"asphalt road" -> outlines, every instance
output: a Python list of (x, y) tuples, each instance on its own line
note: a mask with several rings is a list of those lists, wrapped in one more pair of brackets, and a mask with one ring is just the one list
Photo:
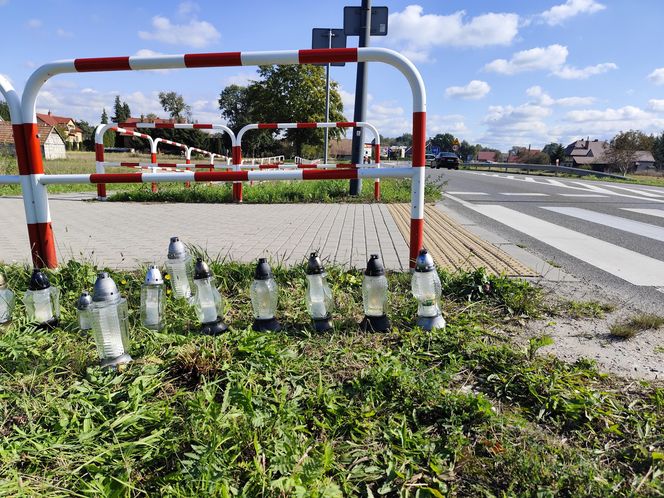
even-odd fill
[(586, 180), (471, 171), (427, 170), (428, 179), (440, 182), (445, 195), (444, 204), (453, 212), (470, 219), (482, 227), (495, 233), (584, 281), (600, 285), (608, 295), (647, 311), (664, 313), (664, 188)]

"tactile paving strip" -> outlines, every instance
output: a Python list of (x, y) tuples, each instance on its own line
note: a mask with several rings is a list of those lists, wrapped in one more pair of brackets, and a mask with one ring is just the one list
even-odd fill
[[(468, 271), (483, 267), (490, 273), (518, 277), (536, 277), (538, 273), (525, 266), (494, 245), (483, 240), (471, 233), (434, 207), (427, 205), (425, 209), (424, 238), (424, 246), (432, 255), (437, 266), (450, 270), (455, 270), (459, 269)], [(388, 208), (408, 245), (410, 238), (410, 204), (389, 204)]]

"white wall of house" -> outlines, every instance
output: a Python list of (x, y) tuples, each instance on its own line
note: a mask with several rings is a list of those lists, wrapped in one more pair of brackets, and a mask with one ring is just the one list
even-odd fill
[(52, 131), (42, 146), (42, 152), (45, 160), (58, 159), (66, 159), (66, 150), (65, 145), (63, 141), (58, 134)]

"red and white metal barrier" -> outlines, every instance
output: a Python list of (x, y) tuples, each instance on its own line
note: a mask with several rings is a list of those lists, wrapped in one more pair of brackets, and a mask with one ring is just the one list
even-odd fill
[[(299, 122), (295, 123), (255, 123), (249, 124), (240, 129), (237, 135), (237, 150), (233, 148), (233, 162), (236, 170), (242, 169), (241, 142), (242, 138), (247, 131), (259, 129), (302, 129), (325, 128), (354, 128), (356, 127), (365, 128), (372, 132), (374, 137), (375, 145), (374, 151), (375, 155), (375, 161), (374, 166), (380, 169), (380, 136), (376, 127), (367, 122)], [(242, 183), (233, 184), (233, 199), (237, 202), (242, 202)], [(374, 197), (376, 201), (380, 200), (380, 178), (376, 176), (374, 184)], [(334, 165), (312, 165), (296, 162), (296, 167), (300, 167), (325, 168), (334, 168), (338, 166)], [(356, 166), (351, 163), (350, 167)], [(282, 168), (286, 169), (285, 164)]]
[[(28, 234), (32, 258), (34, 266), (41, 267), (55, 260), (56, 256), (46, 189), (37, 182), (39, 175), (43, 174), (43, 166), (41, 160), (41, 152), (36, 121), (28, 125), (24, 124), (20, 98), (10, 81), (0, 74), (0, 91), (9, 108), (19, 175), (4, 175), (2, 183), (7, 184), (15, 183), (16, 176), (21, 187)], [(39, 159), (39, 164), (32, 163), (29, 157), (37, 155)], [(28, 147), (35, 148), (29, 151)]]
[[(152, 137), (146, 134), (140, 133), (120, 127), (115, 123), (99, 124), (95, 130), (95, 169), (97, 174), (104, 174), (106, 166), (115, 166), (119, 164), (115, 163), (109, 163), (105, 162), (105, 146), (103, 140), (105, 133), (110, 130), (114, 131), (125, 136), (131, 136), (147, 140), (150, 146), (152, 162), (156, 162), (156, 155), (153, 151), (154, 147), (154, 141)], [(106, 184), (97, 184), (97, 199), (103, 201), (107, 199)]]
[[(415, 261), (422, 244), (423, 229), (426, 117), (426, 94), (423, 81), (415, 66), (404, 56), (390, 49), (365, 47), (361, 48), (318, 49), (253, 52), (239, 52), (95, 58), (64, 60), (45, 64), (34, 71), (26, 83), (22, 98), (20, 116), (13, 112), (12, 119), (28, 226), (35, 264), (39, 266), (57, 267), (57, 260), (45, 185), (51, 183), (112, 183), (183, 181), (227, 181), (238, 182), (254, 180), (301, 180), (376, 178), (412, 178), (411, 197), (410, 266), (414, 267)], [(151, 173), (73, 175), (44, 175), (40, 146), (37, 134), (36, 101), (43, 84), (56, 74), (80, 72), (127, 71), (163, 69), (330, 63), (334, 62), (380, 62), (393, 66), (405, 76), (411, 88), (413, 106), (412, 113), (413, 133), (412, 168), (365, 168), (332, 170), (304, 169), (289, 171), (259, 171)], [(234, 155), (238, 147), (234, 144), (233, 166), (241, 164)], [(3, 83), (3, 94), (14, 91)], [(17, 108), (16, 98), (9, 108)], [(194, 128), (206, 125), (189, 125)], [(154, 128), (165, 127), (159, 124)]]

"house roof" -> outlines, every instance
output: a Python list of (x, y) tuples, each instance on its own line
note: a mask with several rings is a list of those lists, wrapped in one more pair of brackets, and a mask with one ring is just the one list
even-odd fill
[[(11, 123), (5, 122), (0, 122), (0, 142), (5, 144), (10, 143), (14, 143), (13, 131)], [(55, 131), (55, 133), (59, 135), (52, 125), (50, 126), (39, 122), (38, 127), (38, 132), (40, 141), (40, 145), (43, 145), (51, 133), (51, 132)]]
[(36, 115), (38, 120), (42, 122), (51, 126), (55, 126), (61, 124), (68, 124), (71, 120), (71, 122), (75, 122), (72, 118), (68, 117), (56, 116), (50, 113), (50, 110), (48, 114), (38, 113)]
[(655, 160), (652, 153), (649, 151), (637, 151), (635, 161), (638, 162), (654, 162)]
[(480, 161), (495, 161), (496, 159), (496, 152), (494, 151), (479, 151), (477, 155), (477, 160)]
[[(603, 160), (605, 150), (608, 145), (609, 144), (605, 141), (596, 140), (578, 140), (568, 145), (565, 149), (565, 155), (573, 157), (576, 160), (578, 156), (582, 157), (587, 156), (592, 158), (596, 161)], [(589, 162), (585, 162), (582, 164), (589, 164)]]
[(140, 119), (142, 118), (129, 117), (123, 122), (126, 123), (133, 123), (148, 122), (152, 122), (160, 124), (167, 124), (176, 123), (176, 119), (166, 118), (168, 119), (160, 118), (156, 118), (153, 120), (149, 120), (146, 118)]

